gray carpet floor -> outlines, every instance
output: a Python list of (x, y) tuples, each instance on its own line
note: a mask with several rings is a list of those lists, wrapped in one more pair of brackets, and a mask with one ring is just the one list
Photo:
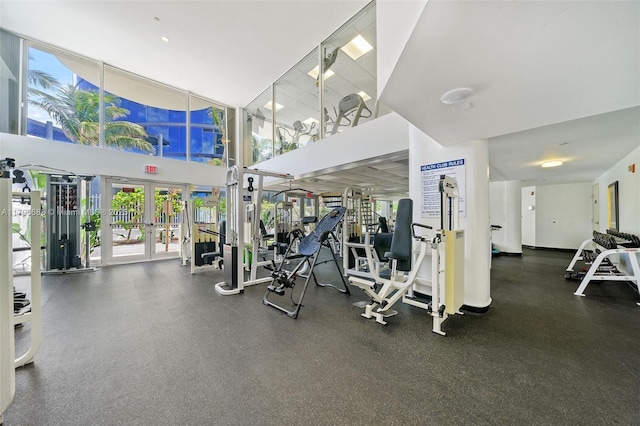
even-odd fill
[[(494, 300), (488, 313), (452, 317), (443, 324), (447, 337), (432, 334), (430, 318), (424, 310), (401, 304), (386, 328), (360, 317), (361, 310), (351, 304), (364, 298), (362, 291), (353, 287), (351, 296), (311, 285), (297, 320), (261, 303), (266, 284), (248, 287), (243, 295), (219, 296), (213, 286), (222, 279), (221, 271), (203, 270), (192, 276), (177, 260), (106, 267), (93, 273), (52, 275), (43, 278), (43, 343), (34, 363), (16, 371), (16, 397), (5, 414), (4, 425), (372, 425), (450, 425), (473, 424), (524, 425), (567, 425), (640, 424), (640, 307), (638, 294), (628, 284), (612, 282), (591, 284), (583, 298), (572, 295), (579, 282), (563, 280), (571, 253), (526, 249), (522, 257), (494, 257), (490, 292)], [(29, 345), (29, 325), (16, 331), (18, 355)], [(325, 264), (318, 271), (321, 280), (339, 282), (334, 268)], [(25, 284), (23, 278), (15, 280), (17, 288)]]

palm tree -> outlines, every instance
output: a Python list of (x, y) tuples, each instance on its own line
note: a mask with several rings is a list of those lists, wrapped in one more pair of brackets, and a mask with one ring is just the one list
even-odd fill
[(209, 117), (212, 119), (218, 130), (221, 134), (221, 141), (223, 145), (223, 154), (220, 159), (214, 158), (208, 161), (208, 163), (213, 165), (227, 167), (227, 150), (229, 141), (226, 137), (226, 126), (224, 122), (224, 110), (213, 106), (209, 108), (208, 113)]
[[(31, 99), (30, 104), (39, 107), (48, 113), (50, 117), (54, 119), (68, 138), (80, 144), (97, 146), (99, 142), (99, 114), (100, 102), (99, 93), (89, 90), (82, 90), (71, 84), (58, 86), (53, 94), (41, 90), (37, 99)], [(129, 148), (136, 148), (145, 153), (155, 153), (155, 148), (146, 140), (147, 134), (144, 128), (138, 124), (119, 120), (128, 116), (129, 110), (119, 106), (120, 99), (110, 94), (105, 94), (104, 98), (105, 108), (105, 143), (109, 146), (120, 149)]]

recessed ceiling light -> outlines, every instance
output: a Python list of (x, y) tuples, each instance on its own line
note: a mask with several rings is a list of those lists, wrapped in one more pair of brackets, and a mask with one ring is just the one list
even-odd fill
[[(316, 67), (309, 71), (307, 74), (314, 79), (318, 78), (319, 71), (319, 67), (317, 65)], [(336, 73), (330, 69), (324, 72), (324, 79), (325, 80), (334, 75)]]
[(169, 38), (165, 36), (161, 36), (160, 38), (163, 42), (168, 43), (170, 42), (170, 39)]
[(541, 165), (541, 167), (545, 168), (556, 167), (560, 166), (564, 163), (560, 160), (553, 160), (551, 161), (543, 162)]
[(359, 95), (360, 95), (364, 101), (371, 99), (371, 97), (363, 91), (358, 92), (358, 94)]
[(303, 121), (304, 124), (311, 125), (313, 123), (317, 123), (320, 121), (312, 117), (310, 117)]
[(360, 35), (358, 35), (348, 43), (344, 45), (341, 49), (345, 53), (354, 60), (356, 60), (363, 55), (374, 48)]
[[(272, 101), (270, 101), (264, 105), (265, 108), (271, 110), (273, 109), (272, 105)], [(278, 111), (283, 108), (283, 106), (277, 103), (275, 103), (275, 110)]]
[(473, 89), (466, 87), (459, 88), (453, 89), (449, 91), (442, 95), (441, 100), (442, 104), (453, 104), (461, 101), (470, 97), (473, 93)]

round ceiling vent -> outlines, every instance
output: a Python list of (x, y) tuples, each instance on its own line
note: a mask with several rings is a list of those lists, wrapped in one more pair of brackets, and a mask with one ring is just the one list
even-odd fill
[(441, 102), (444, 104), (454, 104), (459, 102), (469, 97), (473, 94), (473, 90), (470, 88), (464, 87), (462, 88), (457, 88), (449, 91), (444, 94), (441, 98)]

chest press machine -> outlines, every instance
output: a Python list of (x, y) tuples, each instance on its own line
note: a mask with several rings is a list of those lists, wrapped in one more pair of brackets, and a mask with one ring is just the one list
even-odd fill
[[(370, 279), (359, 276), (348, 276), (349, 282), (363, 290), (370, 298), (370, 302), (365, 305), (362, 316), (366, 318), (374, 318), (378, 324), (387, 325), (386, 319), (397, 314), (391, 307), (400, 299), (405, 303), (425, 309), (433, 318), (432, 331), (437, 334), (445, 335), (441, 328), (442, 323), (452, 314), (462, 314), (459, 310), (464, 302), (464, 231), (455, 229), (458, 225), (458, 186), (454, 178), (442, 175), (439, 180), (441, 228), (430, 238), (426, 235), (418, 235), (415, 228), (432, 229), (432, 227), (412, 222), (413, 203), (411, 199), (399, 200), (394, 231), (390, 251), (384, 254), (384, 258), (390, 262), (391, 268), (390, 278), (381, 278), (374, 260), (368, 232), (366, 233), (363, 246), (369, 266)], [(414, 290), (420, 279), (418, 274), (430, 248), (431, 252), (431, 297), (420, 295)], [(414, 262), (412, 239), (419, 243), (419, 252)]]

